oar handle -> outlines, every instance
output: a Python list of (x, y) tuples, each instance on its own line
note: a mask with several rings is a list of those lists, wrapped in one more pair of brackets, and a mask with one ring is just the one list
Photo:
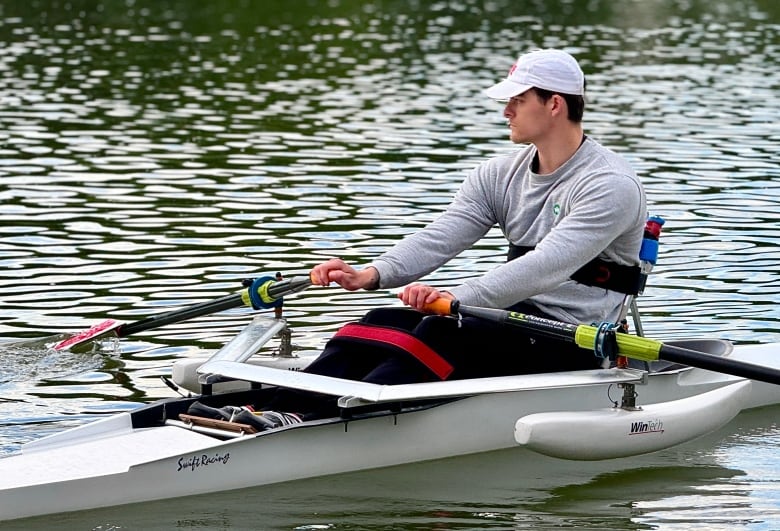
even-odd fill
[(424, 313), (428, 313), (447, 316), (456, 314), (458, 305), (459, 304), (457, 300), (451, 300), (441, 297), (433, 302), (424, 306), (423, 311)]

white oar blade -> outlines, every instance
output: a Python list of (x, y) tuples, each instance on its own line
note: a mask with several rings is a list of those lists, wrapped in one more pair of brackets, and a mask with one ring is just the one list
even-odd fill
[(68, 349), (74, 346), (85, 342), (94, 340), (105, 335), (123, 324), (122, 322), (111, 319), (107, 320), (97, 324), (82, 332), (76, 334), (55, 344), (51, 348), (58, 351)]

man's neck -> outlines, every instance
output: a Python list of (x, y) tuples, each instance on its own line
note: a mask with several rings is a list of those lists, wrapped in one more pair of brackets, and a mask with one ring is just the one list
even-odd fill
[(572, 157), (579, 148), (585, 138), (580, 124), (573, 125), (560, 134), (556, 135), (549, 140), (543, 141), (535, 144), (537, 149), (538, 163), (537, 173), (544, 175), (554, 172)]

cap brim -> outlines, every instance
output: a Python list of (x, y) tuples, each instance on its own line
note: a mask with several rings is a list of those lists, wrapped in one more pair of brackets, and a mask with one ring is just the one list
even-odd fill
[(518, 95), (532, 88), (533, 86), (517, 83), (509, 79), (506, 79), (488, 88), (484, 92), (489, 98), (497, 100), (506, 100)]

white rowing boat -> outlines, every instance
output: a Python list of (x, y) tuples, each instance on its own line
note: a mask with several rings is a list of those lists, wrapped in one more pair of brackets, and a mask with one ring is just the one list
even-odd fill
[[(656, 451), (686, 442), (722, 427), (743, 410), (780, 404), (780, 386), (773, 383), (780, 365), (780, 344), (734, 345), (724, 340), (692, 340), (664, 345), (671, 352), (696, 352), (740, 366), (765, 368), (771, 374), (755, 379), (660, 361), (649, 362), (642, 368), (617, 368), (385, 386), (296, 372), (306, 362), (297, 358), (264, 356), (260, 351), (269, 339), (285, 331), (285, 320), (258, 317), (208, 360), (178, 362), (174, 367), (175, 383), (198, 393), (208, 390), (211, 394), (164, 400), (25, 444), (19, 453), (0, 459), (0, 520), (172, 498), (490, 451), (512, 449), (520, 455), (536, 452), (562, 459), (611, 459)], [(213, 407), (263, 402), (262, 395), (272, 392), (275, 385), (336, 397), (342, 414), (253, 433), (234, 423), (205, 423), (182, 416), (196, 399)]]

